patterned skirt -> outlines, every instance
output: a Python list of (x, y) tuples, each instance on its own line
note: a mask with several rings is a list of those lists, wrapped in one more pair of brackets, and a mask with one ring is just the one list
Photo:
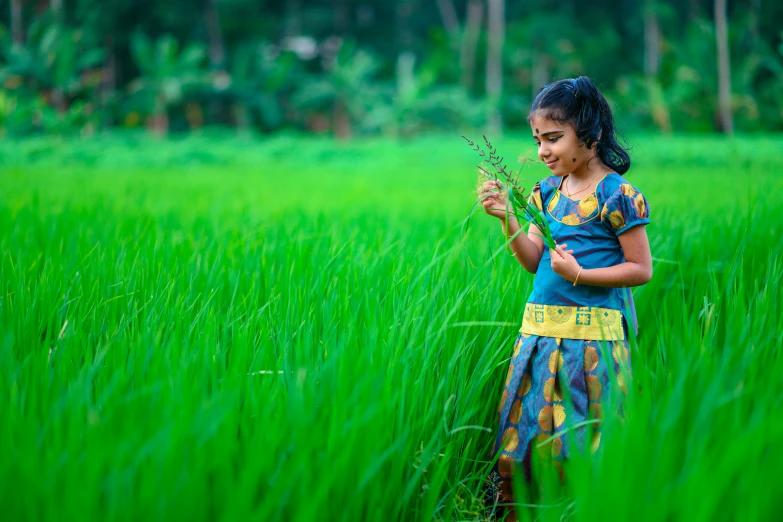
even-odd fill
[[(630, 360), (627, 340), (615, 341), (598, 341), (558, 338), (520, 334), (516, 340), (498, 410), (498, 430), (491, 457), (496, 458), (498, 450), (502, 450), (489, 475), (485, 492), (485, 503), (494, 504), (514, 502), (511, 481), (512, 475), (521, 468), (527, 483), (531, 481), (531, 460), (534, 451), (542, 461), (549, 462), (562, 474), (562, 460), (568, 457), (568, 449), (562, 435), (568, 429), (581, 451), (587, 446), (596, 452), (601, 442), (600, 422), (604, 407), (614, 390), (620, 390), (621, 396), (627, 393), (626, 381), (630, 376)], [(592, 419), (599, 421), (574, 428), (568, 427)], [(617, 387), (610, 386), (611, 378), (617, 381)], [(570, 397), (570, 402), (564, 399), (565, 390)]]

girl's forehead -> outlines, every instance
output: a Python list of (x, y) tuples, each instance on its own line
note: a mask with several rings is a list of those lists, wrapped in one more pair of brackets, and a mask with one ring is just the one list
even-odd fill
[(534, 135), (539, 135), (554, 132), (566, 132), (570, 127), (566, 124), (558, 122), (538, 116), (533, 116), (530, 121), (531, 128)]

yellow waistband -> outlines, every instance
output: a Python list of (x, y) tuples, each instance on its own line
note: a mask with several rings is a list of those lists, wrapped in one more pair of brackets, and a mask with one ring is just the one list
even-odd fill
[(589, 340), (625, 340), (625, 335), (622, 319), (622, 315), (619, 310), (595, 307), (584, 307), (534, 304), (528, 303), (525, 308), (524, 316), (520, 332), (524, 334), (558, 338)]

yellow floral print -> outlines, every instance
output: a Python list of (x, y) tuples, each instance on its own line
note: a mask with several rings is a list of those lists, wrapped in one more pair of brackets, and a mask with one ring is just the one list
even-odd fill
[(559, 192), (555, 192), (548, 205), (547, 209), (551, 215), (553, 211), (554, 211), (558, 203), (560, 198), (560, 194)]
[(502, 395), (501, 396), (500, 402), (498, 406), (498, 412), (500, 413), (503, 409), (505, 405), (505, 403), (508, 397), (508, 391), (504, 390)]
[(579, 201), (578, 206), (578, 211), (580, 216), (585, 218), (590, 216), (597, 210), (598, 206), (598, 201), (594, 194), (592, 194)]
[(636, 196), (637, 192), (632, 185), (625, 183), (624, 183), (620, 185), (623, 194), (630, 197)]
[(587, 372), (593, 371), (597, 366), (599, 357), (596, 348), (589, 345), (585, 350), (585, 354), (584, 369)]
[(548, 431), (552, 430), (553, 424), (553, 411), (551, 406), (547, 405), (540, 410), (538, 418), (539, 425), (543, 431)]
[(554, 350), (551, 354), (549, 358), (549, 369), (552, 374), (556, 374), (564, 365), (564, 359), (562, 353), (558, 350)]
[(523, 397), (529, 393), (531, 386), (531, 382), (530, 375), (526, 372), (523, 376), (522, 381), (519, 387), (517, 394), (518, 396)]
[(619, 211), (615, 210), (609, 216), (610, 222), (615, 229), (615, 230), (619, 230), (625, 227), (625, 221), (623, 215)]
[(543, 393), (544, 399), (548, 402), (552, 402), (555, 388), (555, 378), (551, 377), (545, 383), (543, 389)]
[(521, 415), (521, 401), (518, 399), (514, 401), (511, 410), (509, 420), (514, 424), (518, 423), (520, 419)]
[(647, 218), (647, 212), (646, 203), (642, 194), (638, 194), (634, 199), (634, 202), (637, 213), (640, 218)]
[(516, 428), (511, 427), (506, 430), (503, 436), (503, 440), (505, 441), (504, 449), (508, 452), (513, 452), (516, 448), (519, 442), (518, 432)]
[(600, 399), (601, 389), (601, 385), (600, 381), (597, 376), (589, 375), (585, 377), (585, 382), (588, 396), (589, 400), (594, 401)]
[(562, 404), (555, 404), (553, 408), (553, 412), (554, 422), (555, 427), (559, 427), (565, 422), (566, 416), (565, 410)]

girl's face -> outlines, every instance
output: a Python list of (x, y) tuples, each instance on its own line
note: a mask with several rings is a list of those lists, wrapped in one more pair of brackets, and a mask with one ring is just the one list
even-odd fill
[(588, 161), (595, 157), (595, 148), (588, 150), (584, 143), (580, 143), (574, 129), (568, 124), (559, 123), (539, 116), (535, 113), (531, 121), (531, 129), (538, 148), (538, 156), (547, 166), (551, 170), (553, 175), (561, 177), (577, 171), (581, 171), (587, 168)]

